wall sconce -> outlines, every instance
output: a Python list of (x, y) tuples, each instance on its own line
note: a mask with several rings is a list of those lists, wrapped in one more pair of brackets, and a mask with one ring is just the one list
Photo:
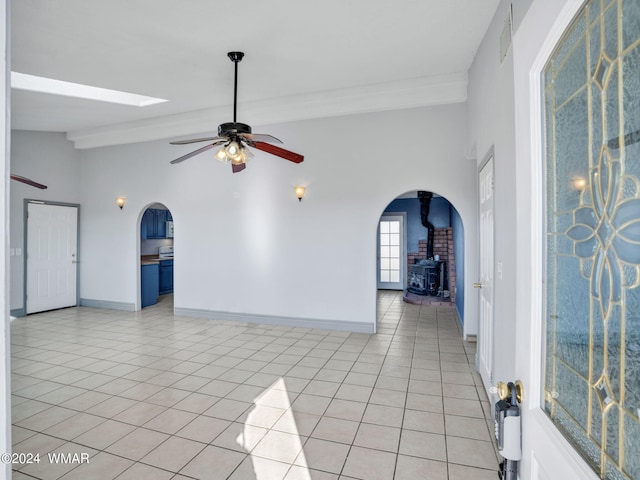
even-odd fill
[(117, 197), (116, 199), (116, 203), (118, 207), (122, 210), (125, 204), (126, 200), (126, 198), (124, 197)]
[(301, 202), (305, 192), (305, 187), (301, 186), (296, 186), (294, 189), (295, 194), (299, 201)]

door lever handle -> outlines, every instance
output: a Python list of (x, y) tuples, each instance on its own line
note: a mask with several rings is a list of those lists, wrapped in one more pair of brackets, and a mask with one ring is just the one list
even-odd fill
[(483, 288), (483, 284), (481, 283), (474, 283), (473, 286), (475, 288)]

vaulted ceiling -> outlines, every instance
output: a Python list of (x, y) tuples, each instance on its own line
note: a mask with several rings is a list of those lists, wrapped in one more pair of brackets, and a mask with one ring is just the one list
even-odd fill
[(464, 101), (466, 97), (467, 72), (499, 2), (495, 0), (328, 0), (318, 1), (288, 0), (246, 0), (242, 2), (225, 2), (214, 0), (23, 0), (11, 2), (11, 70), (16, 72), (168, 99), (165, 103), (140, 108), (13, 89), (11, 120), (13, 129), (66, 132), (79, 149), (214, 131), (219, 123), (232, 120), (233, 66), (226, 53), (238, 49), (247, 54), (239, 66), (239, 97), (238, 120), (254, 125), (327, 116)]

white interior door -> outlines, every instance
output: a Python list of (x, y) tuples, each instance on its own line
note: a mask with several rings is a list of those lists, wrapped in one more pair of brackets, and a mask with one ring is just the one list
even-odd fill
[(479, 289), (479, 324), (477, 362), (477, 368), (483, 379), (485, 385), (493, 385), (493, 380), (494, 316), (493, 303), (494, 277), (494, 161), (492, 156), (479, 171), (479, 232), (480, 236), (479, 281), (474, 286)]
[(35, 203), (29, 203), (27, 209), (27, 265), (26, 314), (77, 305), (77, 231), (78, 211), (77, 207)]
[(404, 216), (400, 215), (383, 215), (380, 220), (378, 228), (378, 257), (377, 288), (382, 289), (399, 290), (403, 290), (406, 276), (405, 272), (406, 268), (405, 251)]

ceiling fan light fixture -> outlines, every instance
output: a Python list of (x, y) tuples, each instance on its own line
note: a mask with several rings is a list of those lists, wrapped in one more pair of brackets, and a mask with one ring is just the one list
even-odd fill
[(238, 160), (242, 155), (242, 146), (236, 140), (230, 142), (225, 148), (225, 152), (227, 157), (232, 160)]
[(171, 161), (170, 164), (175, 164), (223, 144), (215, 154), (216, 159), (225, 164), (231, 162), (233, 173), (237, 173), (245, 169), (247, 160), (253, 158), (253, 154), (247, 145), (297, 164), (304, 160), (303, 156), (276, 146), (271, 143), (282, 143), (278, 138), (265, 134), (255, 134), (249, 125), (237, 121), (237, 96), (238, 64), (245, 55), (241, 52), (229, 52), (228, 56), (234, 64), (234, 87), (233, 122), (222, 123), (218, 127), (218, 135), (213, 137), (201, 138), (189, 140), (174, 141), (169, 143), (176, 145), (181, 145), (207, 141), (212, 143)]
[(224, 163), (227, 163), (228, 161), (225, 149), (225, 147), (224, 146), (219, 149), (220, 150), (216, 153), (215, 158)]
[(245, 146), (241, 144), (239, 153), (235, 156), (231, 157), (231, 163), (235, 165), (245, 164), (249, 160), (254, 156), (252, 152)]
[(220, 161), (226, 164), (230, 162), (234, 165), (240, 165), (245, 163), (255, 155), (244, 145), (241, 142), (233, 140), (219, 149), (215, 156)]

